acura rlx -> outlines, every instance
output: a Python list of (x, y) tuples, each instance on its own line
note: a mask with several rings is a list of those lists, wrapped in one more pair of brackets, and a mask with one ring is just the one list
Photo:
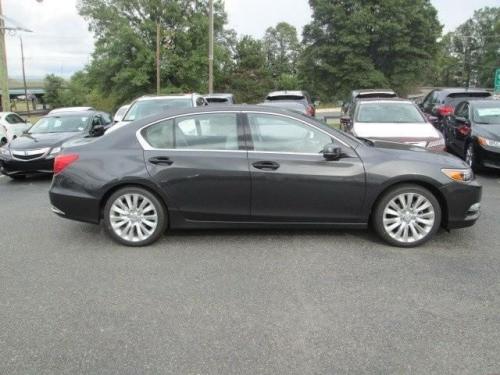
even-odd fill
[(331, 128), (312, 118), (278, 109), (255, 106), (231, 106), (184, 109), (161, 114), (136, 121), (103, 137), (77, 139), (66, 145), (55, 161), (50, 197), (54, 212), (65, 218), (104, 225), (112, 238), (125, 245), (140, 246), (149, 244), (159, 239), (167, 228), (268, 228), (272, 227), (329, 228), (364, 228), (371, 224), (379, 235), (390, 244), (403, 247), (417, 246), (430, 239), (441, 226), (448, 229), (472, 226), (480, 215), (481, 188), (468, 165), (457, 157), (410, 145), (356, 138)]

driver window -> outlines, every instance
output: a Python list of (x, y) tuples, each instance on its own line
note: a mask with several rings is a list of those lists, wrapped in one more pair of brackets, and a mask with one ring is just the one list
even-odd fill
[(255, 151), (280, 152), (303, 153), (309, 153), (318, 154), (323, 150), (324, 146), (332, 142), (331, 137), (320, 131), (299, 121), (289, 118), (279, 116), (263, 114), (248, 114), (249, 123), (251, 131)]

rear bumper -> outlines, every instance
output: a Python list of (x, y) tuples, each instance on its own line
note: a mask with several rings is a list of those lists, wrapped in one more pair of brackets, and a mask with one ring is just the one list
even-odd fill
[(54, 159), (53, 158), (49, 159), (41, 159), (30, 161), (21, 161), (13, 159), (0, 159), (0, 172), (5, 175), (16, 175), (28, 173), (45, 173), (49, 174), (53, 173), (53, 169)]
[(467, 184), (461, 183), (452, 183), (441, 188), (441, 192), (446, 201), (446, 208), (447, 214), (444, 218), (443, 226), (447, 229), (453, 229), (469, 227), (475, 224), (480, 216), (480, 205), (482, 194), (482, 187), (477, 181), (473, 181)]
[(52, 211), (56, 214), (62, 217), (73, 220), (87, 222), (97, 224), (100, 222), (100, 201), (94, 197), (93, 197), (82, 192), (77, 192), (71, 189), (67, 189), (55, 185), (53, 181), (49, 194), (50, 200), (52, 207)]

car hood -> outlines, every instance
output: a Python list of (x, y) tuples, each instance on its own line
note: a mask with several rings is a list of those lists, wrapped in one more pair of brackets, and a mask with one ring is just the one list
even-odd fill
[[(389, 153), (391, 154), (390, 158), (419, 161), (440, 165), (444, 167), (461, 168), (468, 168), (468, 165), (464, 161), (457, 157), (446, 152), (433, 151), (428, 149), (409, 144), (406, 144), (388, 141), (374, 140), (372, 138), (373, 148), (382, 152)], [(393, 151), (396, 154), (392, 155)]]
[(440, 136), (437, 130), (429, 123), (406, 123), (402, 124), (394, 123), (355, 123), (353, 127), (353, 131), (356, 136), (365, 138), (369, 138), (393, 140), (403, 142), (415, 140), (420, 140), (439, 139)]
[(51, 147), (50, 148), (61, 146), (64, 142), (74, 138), (82, 137), (82, 133), (77, 133), (73, 132), (69, 133), (65, 132), (66, 133), (56, 133), (34, 134), (24, 134), (18, 137), (12, 141), (9, 145), (10, 149), (17, 150), (28, 150), (35, 149)]
[(482, 136), (489, 139), (497, 141), (500, 141), (500, 124), (495, 124), (485, 125), (475, 124), (474, 128), (476, 135)]

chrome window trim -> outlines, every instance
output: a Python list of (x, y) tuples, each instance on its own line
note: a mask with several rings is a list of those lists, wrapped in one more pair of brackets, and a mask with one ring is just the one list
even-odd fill
[[(154, 148), (145, 140), (141, 133), (143, 129), (144, 129), (162, 122), (184, 117), (208, 114), (222, 114), (226, 113), (243, 114), (262, 114), (288, 118), (302, 123), (318, 131), (327, 135), (331, 138), (348, 148), (352, 149), (352, 147), (343, 141), (331, 134), (301, 119), (298, 119), (292, 116), (263, 111), (251, 110), (246, 111), (246, 110), (230, 111), (226, 111), (198, 112), (167, 117), (143, 126), (136, 131), (136, 137), (144, 151), (202, 151), (223, 152), (248, 152), (246, 150), (226, 150), (184, 149), (174, 149)], [(313, 155), (317, 154), (305, 153), (277, 152), (269, 152), (267, 153), (281, 154)], [(265, 151), (258, 151), (250, 150), (249, 152), (255, 152), (266, 153)]]

